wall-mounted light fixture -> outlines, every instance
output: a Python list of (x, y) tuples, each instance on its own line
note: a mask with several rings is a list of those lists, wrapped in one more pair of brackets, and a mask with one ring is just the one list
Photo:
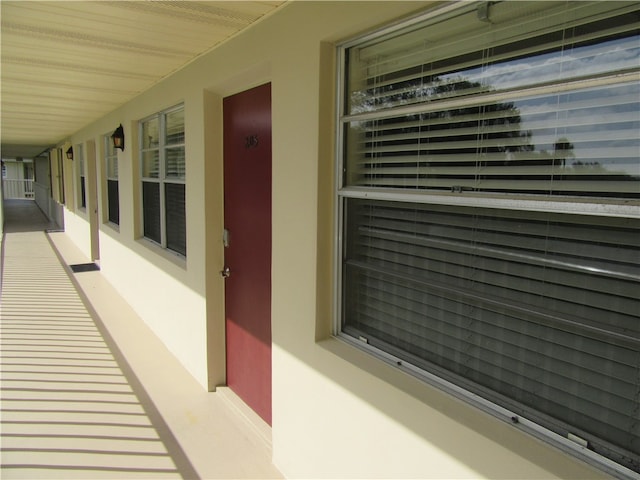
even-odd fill
[(66, 151), (66, 158), (69, 160), (73, 160), (73, 147), (69, 147)]
[(116, 127), (116, 129), (111, 136), (113, 143), (114, 148), (118, 148), (122, 150), (123, 152), (125, 143), (123, 142), (125, 141), (124, 132), (122, 124), (121, 123), (117, 129)]

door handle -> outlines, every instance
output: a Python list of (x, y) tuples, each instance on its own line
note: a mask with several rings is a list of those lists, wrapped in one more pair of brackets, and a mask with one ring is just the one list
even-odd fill
[(224, 278), (229, 278), (231, 274), (230, 269), (228, 266), (225, 266), (223, 270), (220, 271), (221, 276)]

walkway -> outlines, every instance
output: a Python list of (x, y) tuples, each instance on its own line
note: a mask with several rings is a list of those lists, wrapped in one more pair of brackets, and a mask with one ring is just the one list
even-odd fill
[(282, 478), (270, 461), (270, 431), (227, 388), (209, 394), (191, 377), (97, 271), (72, 272), (68, 265), (88, 263), (63, 232), (45, 231), (56, 227), (47, 222), (33, 201), (5, 201), (5, 234), (2, 244), (2, 281), (0, 317), (1, 382), (0, 401), (1, 478), (204, 478)]

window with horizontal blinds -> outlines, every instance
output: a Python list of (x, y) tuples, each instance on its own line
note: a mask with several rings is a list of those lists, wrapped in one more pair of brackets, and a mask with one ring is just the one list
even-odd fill
[(74, 149), (74, 158), (77, 163), (78, 167), (79, 183), (79, 192), (80, 208), (85, 210), (87, 205), (86, 196), (86, 178), (85, 169), (84, 148), (82, 144), (77, 144)]
[(119, 225), (119, 191), (118, 168), (118, 161), (117, 152), (113, 144), (110, 134), (104, 136), (103, 139), (105, 151), (105, 163), (107, 183), (107, 202), (108, 210), (107, 214), (109, 222), (116, 225)]
[[(623, 466), (612, 473), (625, 478), (626, 469), (640, 471), (640, 125), (640, 8), (636, 2), (485, 2), (482, 11), (472, 2), (351, 41), (340, 48), (343, 62), (338, 136), (341, 172), (337, 194), (340, 211), (339, 302), (337, 333), (354, 339), (359, 345), (435, 375), (566, 438), (570, 434), (586, 440), (588, 449)], [(573, 214), (553, 213), (553, 205), (570, 200), (576, 204)], [(611, 208), (605, 216), (600, 206)]]
[[(140, 165), (144, 188), (149, 190), (148, 201), (143, 197), (143, 214), (147, 215), (146, 201), (150, 203), (148, 213), (151, 217), (148, 222), (144, 218), (145, 236), (158, 243), (163, 247), (186, 256), (186, 238), (185, 177), (186, 173), (184, 107), (180, 105), (149, 117), (140, 123)], [(149, 234), (146, 233), (149, 225)]]
[[(391, 37), (385, 42), (373, 41), (347, 50), (348, 73), (344, 135), (347, 141), (345, 185), (352, 186), (590, 196), (640, 198), (640, 144), (637, 133), (640, 129), (640, 92), (637, 75), (640, 47), (637, 5), (614, 2), (592, 5), (572, 2), (567, 6), (551, 9), (559, 30), (552, 30), (544, 17), (527, 21), (528, 32), (511, 20), (504, 26), (479, 21), (474, 10), (449, 21), (476, 24), (479, 31), (469, 35), (474, 43), (457, 37), (445, 41), (430, 25)], [(491, 11), (524, 9), (516, 1), (492, 5)], [(401, 51), (384, 47), (397, 42), (402, 45)], [(583, 14), (581, 21), (560, 21)]]
[(593, 443), (597, 451), (628, 459), (640, 456), (640, 424), (638, 418), (640, 351), (640, 224), (628, 219), (597, 225), (586, 224), (585, 219), (546, 214), (348, 199), (346, 207), (348, 230), (344, 265), (345, 299), (342, 331), (418, 364), (532, 419), (542, 413), (541, 421), (556, 430), (602, 440), (602, 444)]

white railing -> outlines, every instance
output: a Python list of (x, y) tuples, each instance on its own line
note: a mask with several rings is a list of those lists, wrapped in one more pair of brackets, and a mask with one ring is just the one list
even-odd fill
[(34, 198), (34, 194), (33, 179), (3, 179), (3, 198), (8, 199), (21, 199)]

